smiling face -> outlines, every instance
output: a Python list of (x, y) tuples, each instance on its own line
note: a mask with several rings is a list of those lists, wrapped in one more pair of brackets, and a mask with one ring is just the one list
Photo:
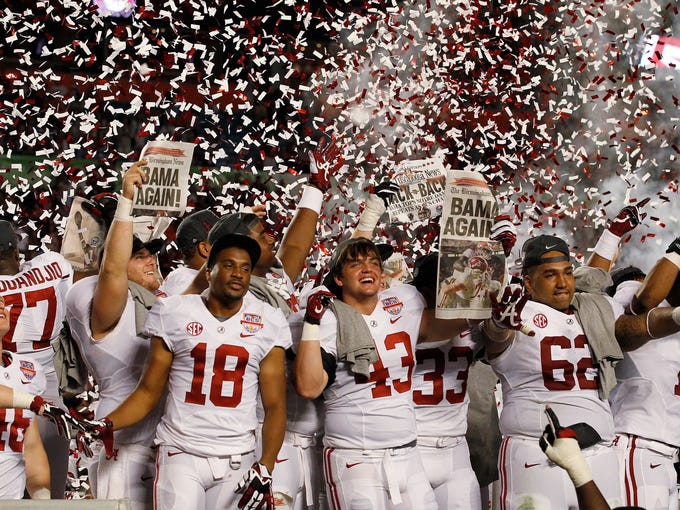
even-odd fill
[(135, 282), (151, 292), (156, 291), (160, 285), (157, 261), (154, 255), (151, 254), (148, 249), (143, 248), (133, 253), (128, 263), (128, 280)]
[(334, 276), (334, 281), (341, 288), (343, 301), (364, 301), (372, 298), (376, 296), (380, 290), (382, 277), (382, 263), (377, 251), (368, 250), (362, 253), (350, 254), (344, 261), (338, 272)]
[[(560, 311), (566, 311), (569, 307), (575, 291), (575, 285), (572, 264), (567, 261), (542, 264), (534, 267), (525, 275), (524, 280), (525, 286), (527, 290), (531, 295), (531, 299), (537, 302), (545, 304)], [(552, 251), (545, 254), (545, 258), (558, 257), (564, 254), (560, 252)]]

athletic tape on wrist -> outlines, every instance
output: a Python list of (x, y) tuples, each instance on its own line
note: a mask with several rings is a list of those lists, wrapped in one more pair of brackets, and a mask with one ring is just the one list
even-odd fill
[(319, 325), (306, 322), (304, 322), (303, 325), (302, 333), (301, 337), (301, 341), (319, 341)]
[(131, 213), (132, 209), (132, 200), (131, 200), (121, 195), (118, 198), (116, 210), (114, 216), (114, 220), (122, 221), (127, 222), (132, 222), (133, 218)]
[(613, 260), (619, 247), (620, 238), (608, 230), (605, 230), (600, 237), (594, 249), (594, 253), (608, 260)]
[(674, 322), (678, 325), (680, 325), (680, 307), (675, 307), (672, 312), (671, 316)]
[(307, 185), (303, 188), (303, 192), (299, 203), (298, 208), (305, 208), (310, 209), (314, 211), (318, 214), (321, 210), (323, 199), (323, 192), (314, 186)]
[(365, 207), (361, 215), (357, 226), (357, 230), (372, 232), (386, 209), (385, 204), (381, 198), (371, 193), (366, 200)]
[(31, 495), (31, 499), (34, 499), (47, 500), (51, 499), (51, 493), (49, 488), (42, 487), (34, 491)]
[(680, 254), (679, 254), (675, 252), (672, 252), (664, 254), (664, 258), (668, 260), (668, 261), (672, 263), (680, 270)]
[(21, 409), (29, 409), (35, 397), (34, 395), (18, 390), (13, 390), (13, 407)]

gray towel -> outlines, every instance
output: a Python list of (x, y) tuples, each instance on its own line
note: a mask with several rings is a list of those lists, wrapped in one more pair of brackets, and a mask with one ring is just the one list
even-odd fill
[(578, 292), (600, 293), (606, 288), (613, 284), (610, 274), (599, 268), (587, 266), (580, 266), (574, 270), (575, 287)]
[(576, 293), (571, 304), (575, 310), (575, 314), (583, 329), (593, 354), (595, 363), (599, 365), (599, 395), (602, 400), (606, 400), (617, 381), (614, 368), (623, 358), (623, 354), (615, 335), (615, 317), (610, 303), (603, 295), (595, 293)]
[(52, 343), (54, 364), (59, 386), (59, 390), (61, 394), (77, 395), (85, 390), (88, 382), (88, 370), (82, 359), (80, 352), (72, 337), (68, 324), (64, 321), (63, 326), (58, 336)]
[(370, 373), (370, 364), (379, 361), (373, 337), (362, 315), (357, 310), (335, 298), (329, 307), (337, 319), (337, 352), (339, 360), (347, 362), (352, 373), (369, 377)]
[(251, 276), (250, 285), (250, 291), (259, 299), (282, 311), (287, 319), (291, 313), (291, 308), (286, 299), (282, 295), (280, 291), (280, 286), (274, 287), (267, 278), (256, 276)]
[(135, 307), (135, 319), (136, 335), (142, 335), (144, 328), (144, 324), (147, 318), (148, 312), (155, 302), (157, 298), (155, 295), (140, 285), (132, 281), (128, 281), (128, 288), (132, 296)]

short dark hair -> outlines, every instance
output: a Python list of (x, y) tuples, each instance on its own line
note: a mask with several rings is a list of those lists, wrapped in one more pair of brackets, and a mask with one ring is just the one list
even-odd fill
[(334, 277), (341, 274), (342, 268), (346, 261), (355, 259), (362, 256), (367, 256), (373, 253), (383, 265), (379, 248), (371, 240), (361, 237), (357, 237), (348, 239), (340, 243), (334, 252), (329, 262), (328, 267), (329, 271), (323, 282), (326, 287), (337, 296), (341, 298), (342, 294), (341, 288), (335, 282)]
[(612, 285), (606, 288), (605, 291), (609, 296), (614, 296), (620, 283), (627, 281), (643, 279), (647, 276), (640, 268), (631, 265), (626, 267), (616, 269), (610, 273), (612, 281)]

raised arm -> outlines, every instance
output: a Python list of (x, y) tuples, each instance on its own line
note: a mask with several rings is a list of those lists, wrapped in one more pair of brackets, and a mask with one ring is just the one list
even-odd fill
[(90, 315), (90, 324), (92, 336), (95, 340), (101, 339), (117, 325), (126, 305), (128, 289), (128, 281), (127, 270), (133, 246), (133, 219), (131, 215), (132, 203), (135, 188), (140, 188), (147, 177), (143, 167), (147, 162), (143, 160), (137, 162), (130, 167), (123, 177), (122, 189), (114, 218), (108, 233), (98, 280), (95, 289)]
[(642, 313), (655, 307), (665, 299), (666, 299), (674, 285), (680, 271), (680, 236), (669, 245), (664, 256), (658, 260), (654, 267), (650, 270), (643, 283), (637, 291), (631, 303), (631, 311), (636, 314)]
[(277, 256), (281, 261), (287, 275), (295, 282), (299, 277), (316, 235), (317, 223), (323, 200), (323, 195), (331, 188), (330, 176), (342, 167), (343, 161), (339, 147), (334, 140), (322, 137), (315, 150), (309, 154), (310, 160), (310, 175), (308, 183), (305, 187), (295, 214), (284, 236), (277, 252)]

